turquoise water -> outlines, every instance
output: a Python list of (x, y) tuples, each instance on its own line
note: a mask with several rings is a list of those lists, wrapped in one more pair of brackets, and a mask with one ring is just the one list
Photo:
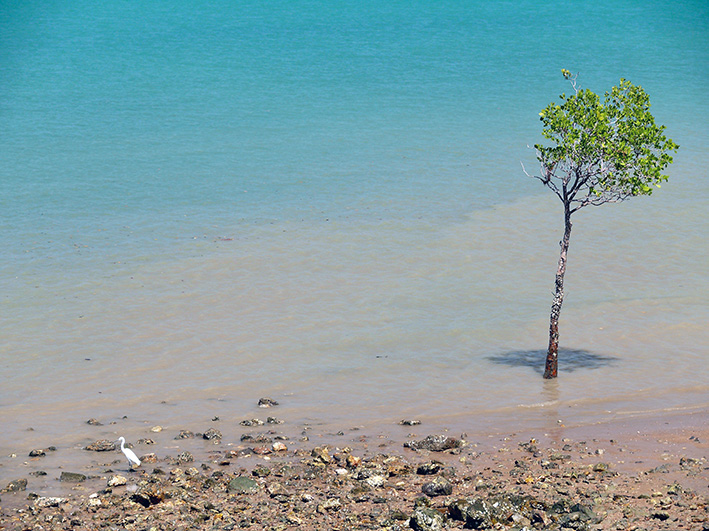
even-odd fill
[[(0, 204), (2, 321), (0, 419), (9, 439), (0, 438), (3, 456), (10, 451), (8, 441), (50, 444), (87, 417), (134, 417), (164, 423), (207, 418), (218, 400), (221, 415), (246, 416), (260, 395), (280, 396), (286, 416), (338, 425), (387, 423), (408, 415), (464, 427), (525, 422), (535, 426), (548, 421), (550, 404), (575, 424), (666, 409), (691, 410), (708, 406), (706, 267), (709, 107), (705, 92), (709, 76), (709, 9), (704, 2), (332, 2), (298, 2), (3, 2), (0, 6)], [(561, 344), (616, 361), (563, 373), (557, 387), (543, 386), (537, 373), (513, 353), (544, 349), (561, 222), (559, 204), (520, 168), (536, 168), (529, 146), (540, 140), (539, 110), (569, 87), (560, 76), (561, 67), (580, 73), (580, 84), (602, 93), (624, 76), (649, 91), (657, 119), (681, 146), (669, 182), (653, 197), (578, 214), (572, 239)], [(178, 414), (160, 410), (161, 401), (183, 405)]]

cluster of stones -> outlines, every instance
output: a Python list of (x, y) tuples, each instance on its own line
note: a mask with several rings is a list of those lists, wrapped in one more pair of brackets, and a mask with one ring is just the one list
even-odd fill
[[(11, 529), (28, 529), (38, 526), (56, 529), (83, 529), (118, 528), (127, 530), (188, 528), (193, 529), (365, 529), (437, 531), (447, 529), (547, 530), (656, 529), (709, 529), (707, 500), (673, 483), (651, 494), (637, 494), (642, 478), (619, 477), (607, 463), (580, 464), (568, 454), (553, 450), (541, 451), (533, 442), (520, 444), (511, 468), (481, 465), (480, 456), (460, 439), (437, 435), (406, 443), (408, 456), (380, 454), (365, 458), (349, 448), (320, 447), (276, 452), (280, 462), (245, 456), (259, 456), (258, 448), (272, 442), (262, 435), (244, 436), (245, 448), (217, 453), (211, 461), (194, 466), (190, 455), (158, 461), (151, 471), (144, 469), (136, 479), (114, 474), (107, 476), (105, 488), (85, 498), (55, 498), (31, 496), (26, 510), (0, 515)], [(705, 461), (683, 459), (678, 467), (688, 474), (702, 475), (707, 469)], [(654, 470), (648, 473), (655, 481), (664, 470)], [(253, 465), (234, 469), (233, 463)], [(83, 481), (76, 476), (65, 481)], [(19, 483), (7, 487), (23, 489)]]

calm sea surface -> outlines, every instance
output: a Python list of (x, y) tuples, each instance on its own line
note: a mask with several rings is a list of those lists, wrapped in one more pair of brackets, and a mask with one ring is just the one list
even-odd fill
[[(479, 1), (227, 2), (9, 2), (0, 5), (0, 465), (17, 449), (74, 442), (88, 418), (136, 420), (120, 425), (127, 438), (145, 436), (145, 425), (177, 426), (217, 416), (236, 421), (258, 415), (257, 398), (268, 395), (282, 403), (277, 415), (292, 422), (377, 428), (413, 416), (432, 426), (484, 431), (500, 426), (540, 427), (558, 420), (574, 425), (709, 407), (707, 275), (709, 131), (709, 6), (703, 1), (483, 2)], [(579, 73), (580, 84), (602, 93), (624, 76), (649, 91), (657, 120), (681, 146), (667, 184), (652, 197), (580, 212), (575, 218), (561, 327), (562, 355), (559, 382), (542, 383), (541, 372), (562, 220), (559, 201), (521, 171), (537, 169), (528, 145), (540, 141), (539, 109), (570, 88), (559, 73), (563, 67)]]

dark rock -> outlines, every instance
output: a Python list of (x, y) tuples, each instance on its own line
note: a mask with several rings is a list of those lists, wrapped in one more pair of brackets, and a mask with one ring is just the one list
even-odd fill
[(673, 484), (668, 486), (667, 488), (667, 492), (669, 495), (673, 495), (677, 496), (683, 494), (684, 490), (681, 485), (677, 483), (673, 483)]
[(442, 464), (437, 462), (432, 462), (428, 463), (420, 464), (417, 468), (416, 473), (419, 475), (434, 475), (438, 473), (442, 468)]
[(552, 512), (562, 513), (565, 505), (567, 511), (558, 520), (560, 526), (564, 529), (574, 529), (584, 531), (589, 529), (589, 525), (597, 523), (601, 521), (594, 513), (590, 507), (578, 503), (570, 506), (567, 504), (555, 504), (552, 507)]
[(416, 508), (410, 520), (410, 527), (417, 531), (442, 531), (444, 520), (443, 515), (434, 509), (429, 507), (420, 507)]
[(329, 498), (322, 503), (317, 506), (316, 511), (321, 514), (325, 514), (328, 512), (332, 512), (339, 511), (342, 507), (342, 502), (339, 498), (333, 497), (334, 498)]
[(244, 494), (248, 494), (257, 492), (259, 487), (258, 483), (254, 480), (250, 478), (242, 476), (240, 476), (231, 480), (228, 485), (227, 489), (229, 493)]
[(206, 430), (204, 434), (202, 435), (203, 439), (210, 440), (220, 440), (222, 439), (222, 435), (220, 431), (213, 428), (209, 428), (211, 429)]
[(668, 512), (664, 511), (656, 511), (651, 513), (650, 517), (654, 519), (656, 519), (662, 521), (668, 520), (670, 518), (670, 514)]
[(282, 484), (278, 483), (270, 483), (266, 489), (270, 497), (276, 499), (280, 501), (285, 501), (292, 495)]
[(249, 427), (256, 426), (261, 426), (265, 423), (264, 422), (260, 420), (255, 418), (255, 419), (246, 420), (240, 421), (240, 425)]
[(10, 482), (1, 492), (17, 492), (26, 490), (27, 484), (28, 483), (26, 479), (22, 478), (23, 479), (17, 479)]
[(597, 523), (598, 519), (596, 515), (593, 511), (591, 507), (580, 503), (576, 503), (570, 507), (570, 513), (580, 513), (582, 520), (594, 523)]
[(285, 422), (275, 417), (268, 417), (267, 419), (267, 423), (270, 424), (282, 424)]
[(141, 462), (146, 463), (154, 463), (158, 462), (157, 454), (153, 453), (149, 453), (141, 456), (140, 457)]
[(256, 435), (256, 436), (248, 434), (244, 434), (239, 438), (243, 442), (247, 442), (263, 444), (270, 444), (273, 442), (271, 438), (261, 434)]
[(253, 453), (257, 455), (267, 455), (272, 453), (272, 449), (268, 447), (264, 446), (256, 446), (252, 448)]
[(371, 489), (367, 484), (363, 484), (353, 488), (350, 492), (349, 495), (352, 500), (358, 503), (365, 502), (369, 500), (371, 495)]
[(685, 457), (681, 457), (679, 462), (680, 466), (682, 469), (686, 469), (699, 466), (702, 462), (698, 459)]
[(259, 399), (258, 404), (259, 407), (270, 407), (279, 405), (280, 404), (276, 401), (270, 398), (265, 397)]
[(454, 520), (461, 521), (465, 521), (468, 508), (470, 505), (470, 501), (463, 499), (457, 499), (449, 503), (447, 507), (450, 518)]
[(539, 516), (534, 515), (544, 510), (546, 506), (541, 502), (529, 496), (522, 496), (510, 494), (485, 498), (461, 499), (453, 501), (448, 507), (448, 513), (452, 519), (466, 521), (466, 528), (477, 529), (484, 529), (493, 527), (499, 524), (507, 525), (513, 523), (524, 527), (528, 522), (539, 521)]
[(270, 475), (271, 474), (271, 470), (267, 467), (263, 465), (257, 465), (252, 471), (252, 475), (256, 476), (257, 477), (266, 477)]
[(105, 440), (99, 440), (86, 446), (84, 449), (90, 451), (102, 452), (105, 451), (116, 451), (116, 446), (115, 442), (110, 441), (103, 439)]
[(409, 441), (403, 444), (406, 447), (415, 450), (427, 450), (436, 452), (440, 452), (461, 447), (463, 442), (454, 438), (443, 435), (430, 435), (419, 441)]
[(146, 507), (160, 503), (165, 499), (165, 491), (159, 485), (153, 484), (149, 484), (141, 487), (132, 495), (131, 499), (136, 502)]
[(494, 524), (492, 514), (492, 506), (486, 501), (477, 497), (471, 501), (465, 509), (464, 517), (465, 516), (466, 527), (473, 529), (478, 529), (492, 527)]
[(554, 502), (552, 506), (550, 507), (549, 511), (556, 514), (570, 513), (572, 504), (567, 498), (561, 498)]
[(324, 447), (315, 447), (311, 452), (311, 456), (318, 462), (325, 464), (331, 463), (332, 459), (329, 454), (328, 449)]
[(186, 451), (181, 453), (177, 456), (177, 461), (181, 463), (186, 463), (195, 461), (193, 456), (190, 452)]
[(438, 477), (433, 479), (433, 481), (426, 483), (422, 486), (422, 492), (428, 496), (432, 497), (452, 494), (453, 488), (452, 484), (446, 479), (442, 477)]
[(65, 472), (61, 472), (59, 480), (63, 482), (72, 482), (76, 483), (85, 481), (88, 477), (79, 473)]
[(420, 425), (422, 421), (418, 420), (402, 420), (398, 423), (401, 425), (407, 426), (411, 426)]
[(592, 470), (595, 472), (607, 472), (609, 469), (609, 465), (606, 463), (600, 462), (593, 465)]
[(102, 424), (101, 422), (94, 418), (90, 418), (90, 419), (86, 421), (87, 424), (97, 426), (101, 426)]
[(29, 452), (29, 456), (32, 457), (41, 457), (46, 455), (46, 452), (42, 449), (34, 449)]
[(188, 430), (181, 430), (177, 436), (175, 438), (176, 440), (193, 438), (194, 437), (194, 433), (192, 431)]

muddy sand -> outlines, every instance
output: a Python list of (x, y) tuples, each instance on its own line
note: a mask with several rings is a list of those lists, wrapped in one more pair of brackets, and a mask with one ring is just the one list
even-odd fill
[[(205, 529), (332, 530), (367, 529), (446, 529), (709, 530), (709, 415), (705, 411), (574, 428), (561, 425), (539, 433), (467, 434), (434, 429), (413, 420), (385, 434), (359, 427), (332, 433), (318, 432), (317, 427), (291, 425), (272, 416), (235, 422), (215, 418), (203, 427), (146, 427), (144, 435), (129, 442), (143, 463), (133, 471), (113, 440), (100, 438), (71, 448), (21, 448), (0, 466), (0, 530), (74, 529), (169, 530)], [(111, 431), (99, 421), (93, 420), (98, 434)]]

